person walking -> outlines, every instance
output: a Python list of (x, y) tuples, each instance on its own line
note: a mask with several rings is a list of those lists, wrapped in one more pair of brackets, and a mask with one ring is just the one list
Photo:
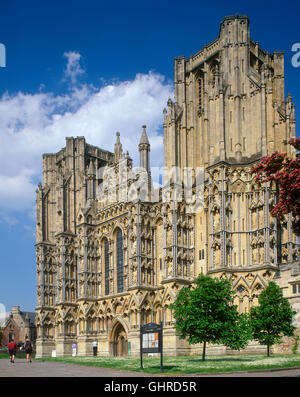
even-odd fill
[(26, 354), (26, 358), (27, 362), (32, 362), (31, 357), (33, 349), (33, 347), (32, 343), (28, 337), (27, 336), (26, 341), (24, 345), (25, 352)]
[(93, 343), (93, 356), (97, 356), (97, 352), (98, 342), (95, 340)]
[(73, 351), (72, 356), (75, 357), (77, 353), (77, 344), (75, 343), (72, 344), (72, 349)]
[(7, 346), (10, 357), (10, 362), (13, 363), (14, 363), (14, 359), (15, 359), (16, 352), (18, 348), (15, 342), (14, 343), (14, 339), (11, 339), (11, 340), (8, 344)]

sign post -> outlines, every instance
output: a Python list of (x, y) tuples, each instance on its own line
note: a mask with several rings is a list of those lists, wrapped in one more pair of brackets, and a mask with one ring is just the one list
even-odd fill
[(162, 321), (160, 324), (150, 323), (146, 324), (140, 328), (140, 349), (141, 369), (143, 369), (143, 353), (160, 353), (161, 357), (160, 364), (160, 371), (163, 372), (163, 326)]

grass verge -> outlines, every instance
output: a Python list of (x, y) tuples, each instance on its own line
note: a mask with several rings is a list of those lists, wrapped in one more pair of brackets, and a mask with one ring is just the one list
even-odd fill
[[(228, 356), (208, 356), (203, 363), (201, 356), (178, 356), (180, 357), (168, 356), (164, 357), (163, 364), (163, 373), (171, 375), (182, 374), (212, 373), (221, 372), (251, 371), (295, 367), (300, 366), (300, 354), (286, 355), (280, 355), (274, 354), (269, 357), (262, 355)], [(125, 370), (155, 374), (160, 374), (160, 357), (149, 357), (143, 356), (143, 369), (140, 368), (140, 357), (71, 357), (43, 358), (38, 360), (48, 361), (52, 361), (69, 363), (99, 367), (103, 367), (121, 370)]]
[[(26, 358), (26, 354), (25, 351), (18, 351), (16, 354), (16, 359), (21, 358)], [(10, 356), (9, 356), (8, 352), (0, 352), (0, 359), (5, 359), (9, 360)], [(32, 356), (33, 359), (35, 357), (35, 353), (33, 353)]]

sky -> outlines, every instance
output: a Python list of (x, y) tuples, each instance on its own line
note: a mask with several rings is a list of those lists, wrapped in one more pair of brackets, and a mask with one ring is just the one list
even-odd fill
[[(5, 66), (0, 68), (0, 310), (10, 311), (12, 306), (19, 305), (23, 311), (34, 311), (36, 303), (35, 224), (35, 192), (38, 182), (42, 180), (42, 153), (58, 152), (65, 144), (65, 136), (85, 136), (88, 143), (113, 151), (116, 131), (120, 131), (123, 150), (128, 150), (136, 165), (138, 153), (137, 146), (142, 130), (141, 125), (146, 125), (151, 147), (151, 158), (155, 165), (162, 165), (163, 151), (162, 125), (164, 108), (169, 97), (173, 98), (173, 61), (176, 56), (189, 57), (218, 36), (220, 23), (225, 16), (240, 14), (249, 16), (251, 38), (259, 43), (262, 48), (268, 52), (285, 51), (285, 94), (291, 93), (296, 105), (296, 120), (300, 113), (300, 58), (294, 50), (300, 48), (300, 34), (299, 25), (300, 3), (296, 1), (286, 1), (283, 8), (282, 2), (268, 1), (258, 4), (252, 1), (223, 1), (205, 2), (194, 0), (188, 2), (157, 0), (144, 1), (60, 0), (12, 0), (1, 4), (0, 23), (0, 42), (5, 48)], [(297, 137), (300, 128), (296, 125)]]

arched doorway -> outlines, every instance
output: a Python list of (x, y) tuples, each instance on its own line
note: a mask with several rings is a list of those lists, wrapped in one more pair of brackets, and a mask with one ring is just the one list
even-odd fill
[(122, 324), (118, 322), (115, 326), (112, 334), (111, 347), (111, 354), (114, 356), (126, 356), (128, 353), (128, 343), (127, 334)]

